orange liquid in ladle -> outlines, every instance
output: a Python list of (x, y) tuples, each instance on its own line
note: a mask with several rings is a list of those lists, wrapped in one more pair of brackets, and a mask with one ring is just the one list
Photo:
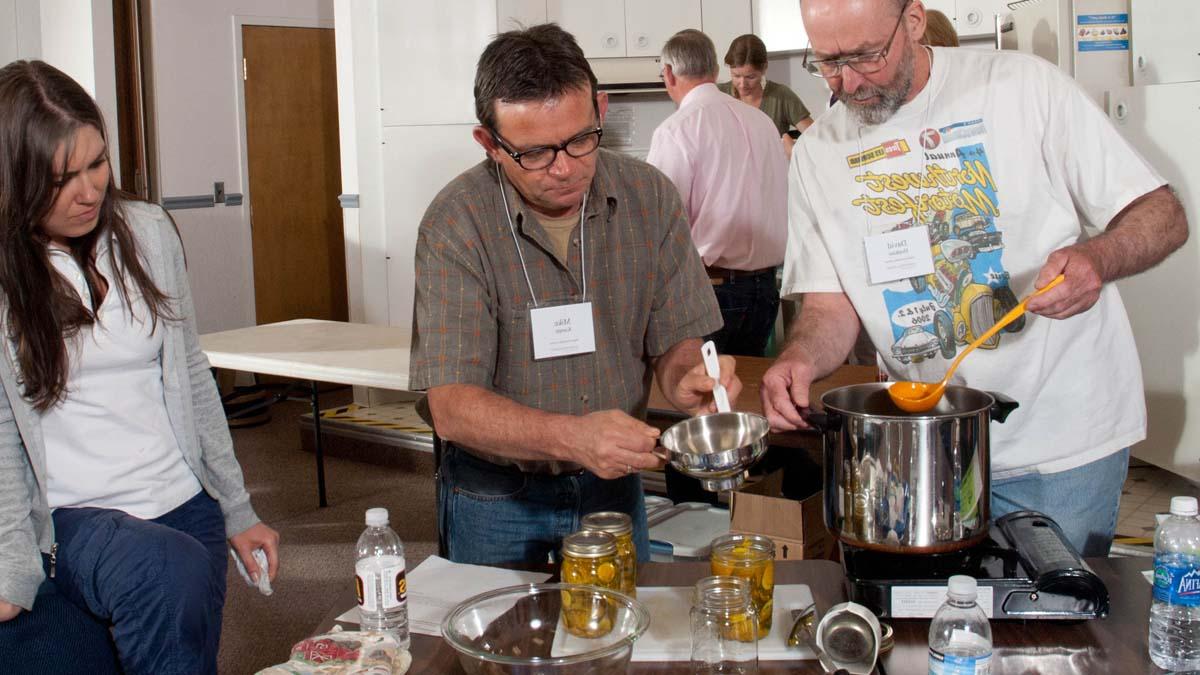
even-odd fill
[(932, 383), (909, 381), (897, 381), (888, 388), (889, 395), (896, 406), (907, 412), (919, 413), (928, 411), (935, 407), (940, 400), (951, 377), (965, 356), (1009, 324), (1025, 313), (1027, 304), (1030, 299), (1052, 289), (1064, 280), (1064, 276), (1060, 274), (1044, 287), (1036, 291), (1024, 299), (991, 327), (966, 347), (952, 363), (945, 376), (940, 382)]

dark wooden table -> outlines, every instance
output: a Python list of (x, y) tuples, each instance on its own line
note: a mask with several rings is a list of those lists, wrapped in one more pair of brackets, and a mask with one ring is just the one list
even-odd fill
[[(1150, 585), (1140, 573), (1152, 565), (1149, 558), (1102, 558), (1087, 561), (1105, 583), (1111, 595), (1111, 609), (1108, 618), (1075, 622), (998, 620), (991, 622), (994, 638), (993, 674), (1052, 675), (1074, 673), (1126, 675), (1161, 672), (1148, 659), (1148, 615), (1150, 603)], [(808, 584), (820, 612), (846, 599), (841, 565), (828, 561), (785, 561), (777, 563), (776, 583)], [(891, 620), (895, 633), (895, 648), (882, 658), (888, 675), (927, 674), (928, 619)], [(413, 674), (463, 674), (456, 652), (440, 638), (415, 634), (412, 639)], [(639, 586), (686, 586), (710, 573), (708, 563), (649, 563), (639, 568)], [(802, 661), (761, 661), (760, 673), (823, 673), (816, 660)], [(632, 663), (629, 672), (686, 674), (691, 670), (685, 663)], [(332, 610), (320, 627), (327, 630), (339, 614), (354, 601), (350, 598), (345, 606)]]

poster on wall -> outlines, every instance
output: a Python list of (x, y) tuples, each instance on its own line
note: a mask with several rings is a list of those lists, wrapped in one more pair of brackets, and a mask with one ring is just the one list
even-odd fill
[(1076, 38), (1077, 52), (1105, 51), (1128, 51), (1130, 43), (1129, 18), (1127, 13), (1106, 13), (1102, 14), (1082, 14), (1077, 17), (1076, 26)]

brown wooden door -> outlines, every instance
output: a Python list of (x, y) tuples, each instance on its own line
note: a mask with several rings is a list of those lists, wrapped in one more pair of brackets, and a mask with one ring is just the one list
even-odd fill
[(342, 216), (337, 198), (340, 191), (340, 171), (334, 39), (333, 29), (243, 26), (242, 33), (245, 68), (245, 97), (256, 314), (258, 324), (301, 318), (348, 319)]

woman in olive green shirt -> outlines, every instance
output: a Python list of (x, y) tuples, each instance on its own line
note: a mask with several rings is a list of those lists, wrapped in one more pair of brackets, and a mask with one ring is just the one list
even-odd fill
[[(746, 103), (760, 109), (772, 119), (781, 135), (786, 135), (791, 128), (803, 131), (812, 124), (811, 115), (796, 94), (786, 86), (765, 80), (767, 65), (766, 47), (761, 39), (752, 34), (745, 34), (735, 39), (731, 44), (724, 58), (725, 64), (729, 66), (732, 77), (731, 82), (718, 85), (721, 90)], [(792, 138), (785, 136), (784, 141), (790, 155)]]

